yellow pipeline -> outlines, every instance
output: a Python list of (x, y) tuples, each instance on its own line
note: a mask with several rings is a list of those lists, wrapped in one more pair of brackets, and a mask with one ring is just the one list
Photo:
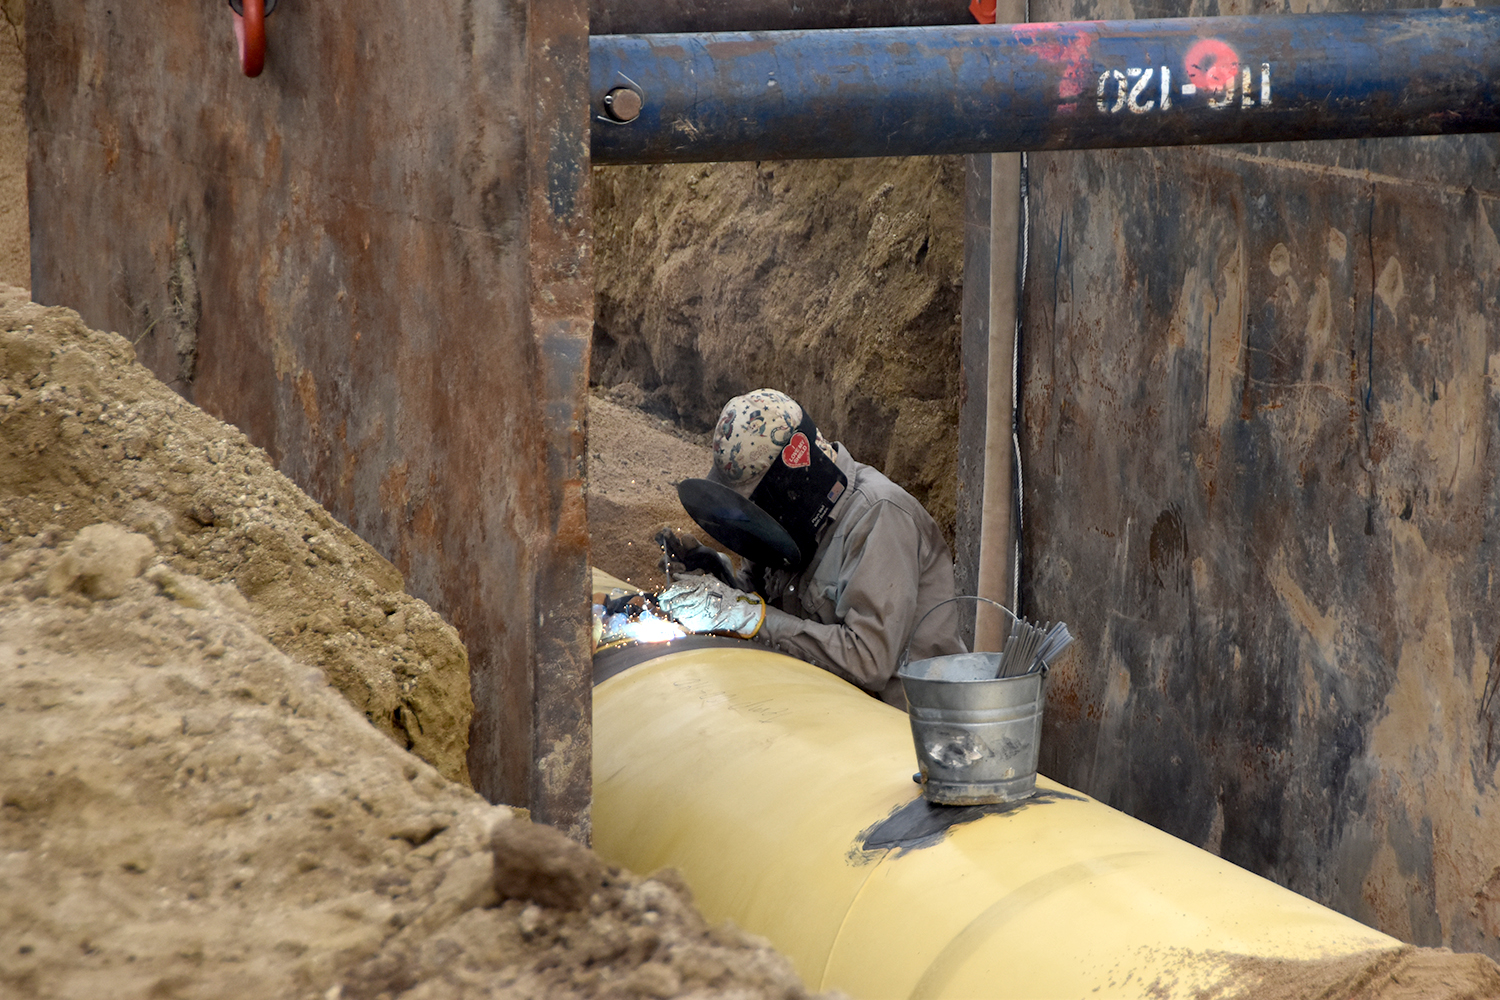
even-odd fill
[(704, 913), (767, 937), (792, 960), (807, 984), (817, 989), (841, 989), (858, 998), (1071, 998), (1224, 996), (1216, 990), (1246, 985), (1245, 958), (1320, 959), (1401, 947), (1397, 941), (1043, 777), (1032, 803), (952, 828), (930, 847), (864, 849), (869, 832), (920, 795), (911, 778), (916, 765), (906, 716), (819, 669), (749, 645), (666, 653), (600, 683), (594, 694), (594, 846), (608, 861), (645, 873), (670, 865), (683, 873)]

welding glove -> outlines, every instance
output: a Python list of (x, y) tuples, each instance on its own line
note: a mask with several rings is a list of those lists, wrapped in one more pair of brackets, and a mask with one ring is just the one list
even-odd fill
[(764, 601), (759, 595), (745, 593), (711, 577), (700, 577), (676, 583), (664, 590), (657, 598), (661, 610), (691, 631), (727, 633), (745, 639), (754, 638), (764, 622), (766, 613)]
[(739, 586), (733, 565), (728, 556), (700, 542), (692, 535), (664, 527), (654, 535), (654, 540), (665, 552), (668, 572), (673, 575), (688, 573), (709, 573), (731, 587)]

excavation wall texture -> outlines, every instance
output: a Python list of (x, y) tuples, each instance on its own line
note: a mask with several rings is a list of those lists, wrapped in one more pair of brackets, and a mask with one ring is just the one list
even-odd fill
[(605, 387), (634, 382), (647, 394), (646, 406), (697, 430), (709, 430), (728, 397), (762, 386), (779, 387), (804, 403), (828, 438), (845, 442), (856, 457), (883, 469), (922, 499), (951, 536), (955, 506), (954, 469), (957, 455), (959, 306), (963, 244), (961, 160), (951, 158), (596, 168), (596, 310), (591, 380)]

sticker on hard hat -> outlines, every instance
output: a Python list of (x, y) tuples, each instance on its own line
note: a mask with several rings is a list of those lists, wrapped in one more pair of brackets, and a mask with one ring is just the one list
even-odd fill
[(811, 464), (810, 445), (807, 436), (799, 431), (793, 435), (792, 439), (784, 448), (781, 455), (783, 463), (790, 468), (805, 468)]
[[(831, 518), (835, 502), (846, 492), (848, 479), (833, 459), (814, 446), (818, 429), (805, 413), (800, 425), (747, 498), (725, 484), (708, 479), (687, 479), (677, 487), (684, 508), (700, 526), (727, 548), (764, 567), (803, 570), (818, 552), (819, 533)], [(722, 475), (717, 459), (710, 476)]]

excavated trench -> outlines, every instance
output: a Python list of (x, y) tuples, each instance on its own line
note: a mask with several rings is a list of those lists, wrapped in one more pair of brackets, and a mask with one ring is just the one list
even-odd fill
[(922, 501), (951, 539), (955, 523), (961, 280), (963, 245), (961, 159), (919, 158), (598, 168), (593, 173), (596, 233), (596, 312), (590, 381), (691, 432), (707, 432), (727, 398), (762, 386), (777, 387), (802, 402), (828, 438), (844, 442), (857, 460), (876, 466)]
[[(0, 304), (8, 345), (0, 388), (0, 484), (0, 759), (0, 906), (0, 991), (23, 997), (102, 995), (471, 996), (497, 986), (516, 996), (806, 995), (786, 964), (762, 943), (701, 919), (672, 875), (646, 880), (611, 869), (485, 804), (462, 786), (463, 648), (437, 614), (405, 594), (391, 566), (283, 479), (237, 434), (129, 372), (129, 346), (8, 292)], [(651, 536), (660, 523), (688, 526), (669, 484), (707, 466), (703, 435), (725, 397), (766, 384), (800, 397), (827, 432), (916, 494), (953, 534), (963, 182), (956, 158), (596, 169), (597, 303), (589, 451), (594, 562), (642, 589), (661, 585)], [(1322, 995), (1332, 982), (1358, 996), (1494, 996), (1497, 972), (1487, 960), (1418, 948), (1378, 968), (1248, 970), (1246, 983), (1279, 974), (1277, 996)], [(0, 3), (0, 282), (27, 282), (19, 2)], [(40, 330), (53, 341), (40, 353), (24, 345)]]

